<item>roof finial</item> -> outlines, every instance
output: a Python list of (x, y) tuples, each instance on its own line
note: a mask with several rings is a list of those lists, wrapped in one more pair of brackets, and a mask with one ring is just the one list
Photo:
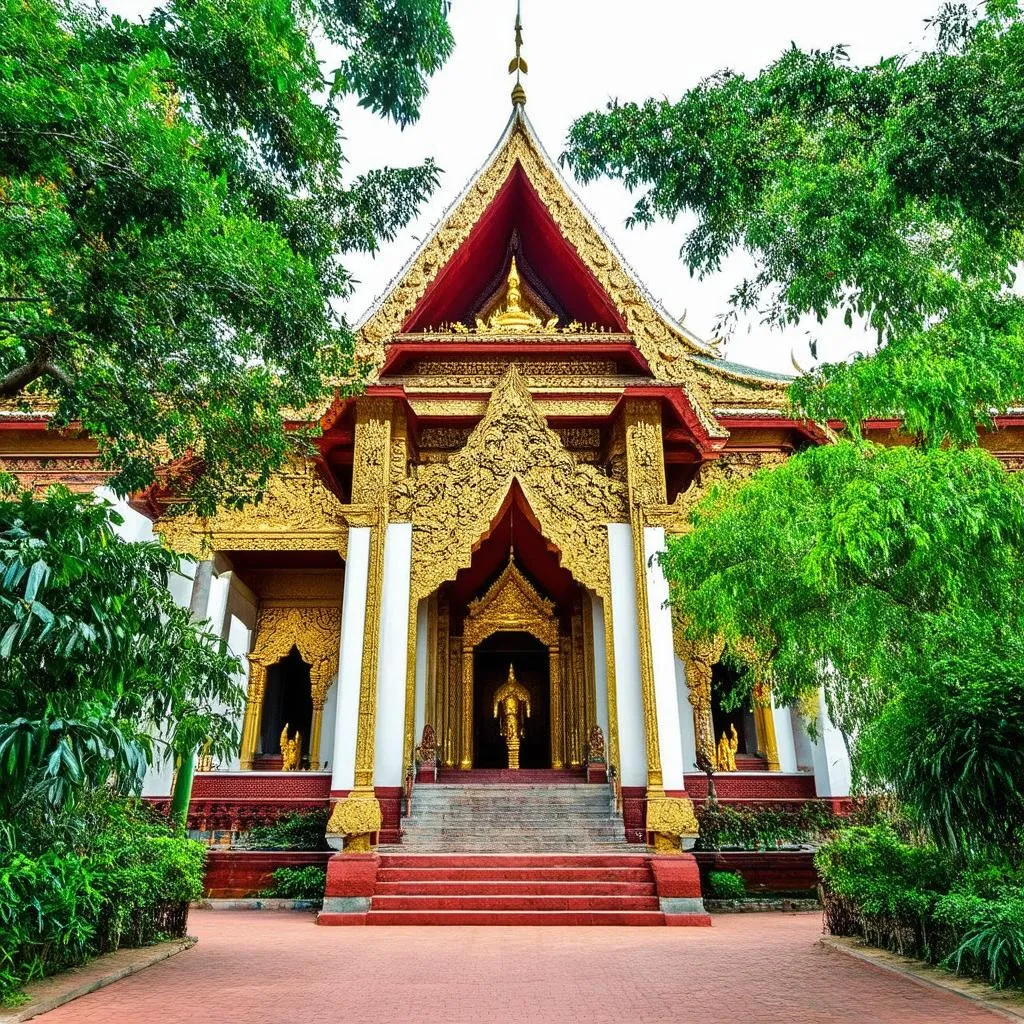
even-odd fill
[(523, 42), (521, 16), (520, 12), (521, 0), (517, 0), (517, 11), (515, 25), (515, 56), (510, 63), (508, 68), (509, 74), (516, 72), (516, 81), (511, 94), (513, 106), (524, 106), (526, 102), (526, 94), (519, 75), (528, 73), (527, 61), (521, 57), (521, 50)]

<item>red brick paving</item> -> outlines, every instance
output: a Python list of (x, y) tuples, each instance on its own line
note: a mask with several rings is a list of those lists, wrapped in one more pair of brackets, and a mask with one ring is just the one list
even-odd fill
[(196, 1020), (256, 1024), (375, 1024), (397, 1021), (419, 1024), (584, 1024), (660, 1022), (830, 1024), (834, 1022), (931, 1024), (993, 1022), (999, 1018), (956, 996), (906, 980), (819, 946), (819, 915), (750, 914), (717, 916), (711, 929), (552, 928), (316, 928), (309, 915), (293, 913), (209, 911), (193, 913), (190, 930), (201, 939), (196, 948), (36, 1019), (51, 1024), (62, 1022), (137, 1024), (193, 1024)]

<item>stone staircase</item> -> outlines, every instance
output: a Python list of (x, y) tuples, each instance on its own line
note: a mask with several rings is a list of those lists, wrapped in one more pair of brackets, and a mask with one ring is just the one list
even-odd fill
[(579, 925), (662, 926), (667, 923), (660, 907), (649, 857), (642, 855), (495, 855), (475, 854), (409, 855), (387, 854), (382, 856), (373, 896), (363, 922), (368, 925)]
[(581, 783), (517, 784), (442, 784), (417, 786), (413, 793), (412, 815), (404, 820), (401, 847), (382, 847), (380, 852), (425, 853), (481, 853), (500, 854), (523, 853), (587, 853), (636, 852), (626, 842), (622, 821), (612, 814), (608, 787)]

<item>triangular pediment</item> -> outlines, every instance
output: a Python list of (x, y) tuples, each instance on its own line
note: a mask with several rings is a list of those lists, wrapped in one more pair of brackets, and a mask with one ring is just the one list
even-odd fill
[[(439, 327), (443, 322), (465, 317), (488, 277), (497, 273), (513, 231), (519, 231), (529, 263), (561, 304), (575, 319), (596, 324), (600, 330), (628, 333), (657, 379), (684, 382), (686, 356), (714, 354), (712, 348), (696, 339), (658, 307), (572, 193), (541, 146), (521, 109), (517, 107), (499, 144), (489, 160), (361, 325), (359, 354), (363, 363), (379, 369), (384, 363), (388, 344), (404, 333)], [(489, 263), (479, 257), (485, 250), (491, 254)]]

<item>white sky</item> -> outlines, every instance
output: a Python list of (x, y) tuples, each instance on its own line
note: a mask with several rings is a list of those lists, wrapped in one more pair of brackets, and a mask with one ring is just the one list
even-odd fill
[[(528, 115), (552, 158), (559, 157), (571, 120), (615, 97), (624, 100), (660, 96), (675, 97), (707, 75), (725, 67), (753, 75), (792, 42), (804, 48), (824, 48), (840, 42), (848, 44), (853, 61), (868, 64), (885, 55), (915, 51), (928, 43), (924, 20), (936, 13), (940, 0), (700, 0), (523, 0), (524, 50), (531, 71), (525, 79)], [(434, 79), (419, 122), (404, 132), (350, 103), (345, 106), (343, 125), (352, 173), (383, 165), (404, 166), (432, 155), (444, 171), (440, 188), (414, 224), (374, 257), (350, 254), (345, 263), (360, 283), (343, 310), (354, 323), (381, 292), (491, 151), (510, 113), (511, 78), (505, 72), (513, 51), (514, 0), (454, 0), (450, 17), (456, 48), (451, 59)], [(659, 224), (652, 228), (627, 230), (623, 224), (632, 204), (619, 183), (601, 181), (586, 187), (573, 186), (654, 296), (700, 337), (708, 337), (730, 294), (752, 264), (743, 253), (730, 260), (721, 272), (702, 281), (691, 278), (678, 256), (685, 224)], [(725, 351), (730, 359), (771, 370), (792, 373), (791, 350), (805, 368), (811, 363), (803, 327), (783, 333), (768, 331), (755, 322), (741, 325)], [(817, 329), (820, 358), (837, 359), (871, 344), (865, 333), (846, 330), (839, 321)], [(152, 7), (151, 0), (113, 0), (107, 5), (128, 17)]]

